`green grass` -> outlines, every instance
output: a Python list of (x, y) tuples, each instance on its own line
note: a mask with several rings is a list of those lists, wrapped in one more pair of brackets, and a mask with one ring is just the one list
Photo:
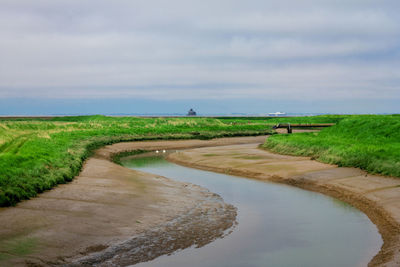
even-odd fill
[[(118, 142), (163, 139), (208, 139), (220, 137), (260, 135), (273, 133), (272, 126), (277, 123), (289, 122), (294, 123), (323, 123), (338, 122), (352, 117), (347, 115), (330, 115), (324, 116), (289, 118), (259, 117), (239, 117), (203, 118), (199, 117), (181, 118), (147, 118), (125, 117), (85, 116), (48, 118), (43, 119), (35, 118), (0, 119), (0, 206), (14, 205), (20, 201), (34, 196), (59, 184), (71, 181), (79, 172), (85, 159), (91, 154), (93, 150), (102, 146)], [(118, 163), (119, 157), (113, 158)]]
[(36, 248), (38, 244), (38, 243), (37, 239), (32, 237), (28, 238), (24, 237), (26, 238), (16, 238), (8, 240), (3, 241), (0, 241), (0, 261), (5, 260), (19, 256), (22, 256), (27, 255), (33, 252)]
[(150, 118), (88, 116), (64, 117), (48, 119), (0, 119), (0, 206), (14, 205), (21, 200), (30, 198), (41, 192), (52, 188), (58, 184), (70, 181), (79, 173), (83, 162), (93, 150), (99, 147), (117, 142), (162, 139), (208, 139), (218, 137), (241, 136), (268, 134), (272, 132), (270, 125), (263, 120), (239, 121), (235, 123), (218, 119), (206, 118)]
[(280, 123), (293, 123), (291, 124), (300, 123), (306, 124), (313, 123), (337, 123), (342, 120), (350, 117), (354, 115), (321, 115), (319, 116), (295, 117), (219, 117), (217, 118), (226, 123), (236, 124), (243, 123), (251, 123), (259, 121), (262, 121), (268, 124), (274, 125)]
[(269, 138), (264, 145), (264, 147), (275, 152), (292, 155), (310, 156), (322, 162), (336, 164), (340, 166), (357, 167), (365, 170), (371, 173), (400, 177), (400, 115), (356, 115), (354, 116), (348, 116), (339, 121), (337, 125), (325, 129), (318, 133), (302, 133), (279, 135), (275, 135)]

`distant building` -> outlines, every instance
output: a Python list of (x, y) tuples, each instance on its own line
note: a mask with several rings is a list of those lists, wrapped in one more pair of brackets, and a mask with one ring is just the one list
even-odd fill
[(188, 112), (187, 115), (188, 116), (196, 116), (197, 115), (195, 111), (191, 108)]

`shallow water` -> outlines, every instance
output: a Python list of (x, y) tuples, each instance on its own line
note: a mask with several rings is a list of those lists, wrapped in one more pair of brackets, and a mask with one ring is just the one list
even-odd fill
[(190, 267), (241, 266), (251, 267), (261, 266), (365, 266), (379, 250), (382, 240), (375, 225), (370, 221), (366, 215), (348, 204), (320, 194), (280, 184), (265, 182), (184, 167), (169, 162), (159, 156), (150, 156), (127, 159), (123, 162), (126, 167), (146, 172), (161, 175), (176, 180), (200, 185), (219, 195), (227, 202), (238, 208), (237, 225), (232, 233), (201, 248), (189, 248), (175, 253), (169, 256), (162, 256), (152, 261), (135, 265), (142, 267), (156, 266), (169, 267), (192, 266)]

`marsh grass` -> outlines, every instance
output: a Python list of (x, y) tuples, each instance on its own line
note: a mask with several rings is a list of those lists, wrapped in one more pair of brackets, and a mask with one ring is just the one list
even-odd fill
[[(238, 117), (204, 118), (200, 117), (182, 118), (148, 118), (126, 117), (79, 116), (48, 118), (34, 118), (0, 119), (0, 206), (14, 205), (22, 200), (31, 198), (39, 193), (52, 188), (58, 184), (69, 182), (80, 172), (84, 160), (89, 157), (94, 150), (103, 146), (119, 142), (151, 140), (208, 139), (221, 137), (250, 136), (273, 134), (272, 126), (278, 123), (325, 123), (338, 122), (352, 117), (330, 115), (324, 116), (288, 118), (261, 117)], [(277, 141), (271, 147), (291, 153), (306, 148), (290, 148), (282, 145), (282, 141), (287, 139), (272, 138), (273, 142)], [(327, 146), (323, 141), (320, 147), (314, 145), (314, 151), (322, 150)], [(392, 164), (384, 159), (381, 164), (374, 162), (380, 167)], [(333, 158), (339, 156), (335, 154), (328, 154)], [(114, 161), (119, 163), (119, 158), (115, 157)], [(347, 133), (343, 133), (344, 139)]]
[[(69, 182), (78, 174), (85, 159), (90, 156), (93, 150), (102, 146), (125, 141), (190, 139), (208, 139), (220, 137), (260, 135), (272, 133), (271, 127), (263, 121), (255, 121), (250, 124), (240, 122), (234, 125), (218, 119), (206, 118), (150, 118), (87, 116), (80, 116), (76, 117), (60, 117), (49, 119), (0, 119), (0, 206), (14, 205), (21, 200), (30, 198), (41, 192), (52, 188), (58, 184)], [(118, 162), (119, 158), (113, 159)]]
[(276, 135), (269, 138), (263, 146), (275, 152), (292, 155), (309, 156), (322, 162), (336, 164), (339, 166), (356, 167), (363, 169), (371, 173), (400, 177), (400, 115), (360, 115), (345, 118), (332, 127), (325, 129), (318, 133), (301, 133), (281, 135)]

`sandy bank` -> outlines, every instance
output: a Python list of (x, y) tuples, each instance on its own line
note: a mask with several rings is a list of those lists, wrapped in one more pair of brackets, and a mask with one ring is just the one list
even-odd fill
[(65, 264), (80, 265), (91, 265), (95, 264), (107, 266), (114, 264), (122, 266), (146, 260), (193, 245), (202, 246), (221, 236), (235, 223), (236, 211), (234, 207), (226, 203), (218, 196), (201, 187), (173, 181), (162, 177), (139, 172), (125, 168), (110, 162), (111, 155), (120, 152), (139, 149), (176, 149), (257, 142), (261, 143), (266, 137), (246, 137), (242, 138), (227, 138), (208, 141), (194, 140), (120, 143), (97, 150), (92, 158), (87, 160), (80, 175), (68, 184), (62, 185), (33, 199), (19, 203), (16, 207), (0, 208), (0, 266), (40, 266)]
[(219, 147), (201, 148), (189, 150), (169, 155), (169, 160), (186, 166), (263, 180), (273, 181), (297, 186), (309, 190), (320, 192), (337, 198), (347, 202), (358, 208), (368, 215), (371, 220), (376, 224), (383, 238), (384, 242), (380, 252), (370, 261), (369, 266), (400, 266), (400, 179), (380, 176), (370, 175), (358, 169), (352, 168), (340, 168), (336, 166), (317, 162), (304, 157), (297, 157), (275, 154), (258, 148), (258, 144), (246, 144)]

